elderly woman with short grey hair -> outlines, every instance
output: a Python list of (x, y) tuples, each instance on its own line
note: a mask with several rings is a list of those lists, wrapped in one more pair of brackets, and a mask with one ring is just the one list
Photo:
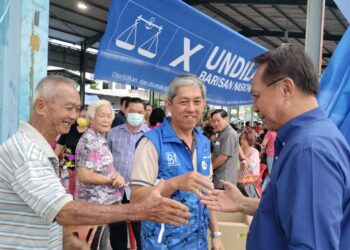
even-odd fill
[(90, 127), (84, 134), (79, 141), (76, 151), (76, 161), (75, 161), (78, 172), (78, 192), (77, 197), (80, 199), (100, 204), (113, 204), (119, 201), (122, 197), (117, 189), (126, 186), (123, 178), (118, 171), (116, 171), (113, 165), (113, 157), (106, 140), (106, 133), (111, 129), (111, 125), (114, 118), (114, 112), (110, 102), (103, 100), (98, 100), (90, 105), (87, 111), (87, 117), (89, 121)]

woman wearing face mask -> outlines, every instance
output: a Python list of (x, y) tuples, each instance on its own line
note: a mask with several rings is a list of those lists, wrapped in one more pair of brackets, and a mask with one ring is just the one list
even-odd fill
[[(114, 167), (112, 154), (108, 146), (106, 138), (106, 133), (111, 129), (111, 125), (114, 118), (114, 112), (110, 102), (103, 100), (98, 100), (90, 105), (87, 111), (87, 117), (89, 121), (89, 128), (80, 139), (76, 149), (76, 156), (75, 163), (77, 170), (77, 187), (79, 191), (77, 194), (77, 198), (95, 203), (108, 205), (116, 203), (122, 198), (118, 189), (126, 187), (124, 179)], [(101, 240), (102, 245), (106, 247), (107, 233), (103, 233), (104, 227), (103, 224), (96, 229), (94, 237), (90, 236), (98, 241), (102, 234), (104, 235)], [(81, 226), (78, 231), (78, 235), (83, 235), (83, 232), (89, 231), (92, 227), (85, 227)], [(90, 247), (94, 249), (95, 245)]]
[(86, 118), (87, 105), (85, 105), (80, 108), (79, 117), (76, 122), (76, 123), (71, 126), (69, 133), (66, 134), (62, 134), (56, 144), (55, 149), (55, 154), (59, 157), (60, 161), (60, 175), (62, 183), (65, 188), (67, 193), (70, 193), (74, 197), (76, 190), (76, 182), (75, 159), (75, 151), (79, 140), (84, 133), (88, 127), (88, 122)]

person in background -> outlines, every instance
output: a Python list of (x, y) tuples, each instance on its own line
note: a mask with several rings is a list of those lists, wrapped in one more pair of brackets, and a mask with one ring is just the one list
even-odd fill
[[(107, 141), (113, 156), (114, 167), (123, 177), (126, 183), (130, 182), (131, 167), (136, 145), (139, 140), (144, 134), (150, 130), (144, 122), (145, 105), (143, 100), (139, 98), (130, 98), (125, 105), (127, 122), (112, 129), (108, 134)], [(127, 229), (129, 225), (128, 221), (114, 223), (109, 225), (110, 229), (110, 241), (113, 249), (128, 249), (128, 236)], [(132, 230), (134, 234), (137, 246), (137, 249), (141, 249), (141, 240), (140, 236), (141, 230), (141, 225), (139, 221), (131, 222)], [(130, 199), (130, 187), (124, 187), (118, 190), (122, 193), (122, 203), (125, 204), (129, 203)]]
[(145, 111), (144, 118), (145, 122), (149, 127), (149, 122), (150, 116), (152, 112), (153, 108), (151, 104), (147, 103), (149, 104), (144, 105), (146, 106)]
[[(254, 130), (250, 130), (248, 133), (247, 131), (240, 133), (239, 140), (242, 151), (243, 159), (240, 166), (239, 177), (250, 176), (254, 176), (258, 177), (260, 174), (260, 162), (259, 151), (254, 147), (256, 140), (256, 135)], [(244, 185), (240, 187), (241, 191), (246, 195), (250, 197), (256, 197), (258, 196), (256, 192), (253, 184), (249, 185)]]
[(277, 135), (278, 134), (274, 131), (268, 131), (265, 135), (263, 140), (261, 144), (262, 149), (266, 154), (266, 162), (268, 169), (268, 173), (271, 174), (273, 162), (274, 152), (274, 145)]
[(165, 113), (162, 108), (157, 108), (152, 111), (152, 112), (149, 119), (149, 128), (153, 129), (161, 125), (162, 124), (165, 117)]
[(231, 127), (228, 121), (228, 116), (226, 111), (222, 109), (217, 109), (211, 113), (211, 118), (212, 118), (215, 131), (219, 133), (219, 135), (215, 143), (212, 157), (213, 169), (213, 180), (215, 188), (223, 189), (223, 186), (220, 182), (221, 179), (228, 181), (236, 185), (238, 176), (240, 147), (239, 144), (239, 138), (236, 131)]
[(216, 111), (214, 110), (216, 109), (211, 109), (213, 110), (209, 110), (207, 114), (207, 119), (205, 122), (203, 129), (203, 134), (209, 139), (210, 143), (211, 153), (213, 153), (216, 140), (217, 140), (217, 132), (215, 131), (213, 125), (214, 127), (213, 121), (211, 117), (212, 112)]
[(187, 219), (190, 215), (186, 206), (176, 201), (161, 196), (164, 182), (159, 185), (146, 194), (143, 199), (133, 204), (117, 205), (102, 205), (73, 199), (71, 195), (66, 193), (58, 177), (59, 166), (57, 157), (50, 145), (59, 134), (67, 134), (78, 117), (80, 106), (80, 96), (76, 89), (78, 85), (73, 80), (60, 76), (49, 76), (42, 79), (35, 89), (33, 97), (33, 111), (28, 122), (20, 122), (19, 130), (0, 146), (0, 249), (67, 249), (71, 250), (80, 249), (90, 249), (85, 242), (81, 241), (66, 229), (67, 226), (78, 225), (97, 225), (126, 220), (149, 220), (178, 225), (187, 223)]
[(209, 139), (210, 143), (211, 152), (212, 154), (214, 149), (216, 138), (216, 134), (214, 130), (214, 128), (209, 125), (209, 123), (208, 121), (206, 125), (204, 125), (203, 130), (203, 135), (207, 137)]
[(267, 165), (267, 161), (266, 160), (267, 156), (265, 150), (262, 146), (261, 144), (262, 144), (264, 138), (268, 131), (268, 129), (267, 129), (262, 126), (262, 129), (258, 137), (257, 138), (257, 144), (259, 144), (255, 147), (259, 150), (260, 154), (260, 158), (261, 164), (263, 164)]
[(222, 249), (220, 235), (216, 221), (215, 213), (210, 213), (210, 223), (209, 219), (209, 210), (200, 203), (198, 197), (200, 192), (205, 192), (213, 186), (210, 180), (212, 172), (210, 157), (210, 147), (208, 139), (195, 127), (203, 112), (205, 105), (205, 85), (195, 76), (187, 74), (175, 77), (168, 86), (168, 95), (166, 105), (167, 110), (171, 112), (172, 116), (163, 120), (162, 125), (148, 132), (138, 145), (134, 156), (131, 179), (131, 203), (139, 201), (143, 196), (147, 194), (154, 184), (161, 179), (164, 179), (165, 189), (162, 195), (181, 202), (190, 208), (192, 216), (188, 225), (177, 227), (163, 224), (142, 221), (142, 249), (208, 249), (207, 238), (208, 224), (212, 234), (212, 246), (216, 249)]
[(254, 129), (257, 135), (259, 135), (260, 132), (262, 128), (261, 127), (260, 123), (258, 121), (254, 121), (254, 125), (253, 129)]
[(127, 96), (123, 96), (125, 97), (121, 97), (120, 102), (120, 109), (116, 116), (115, 117), (112, 123), (111, 128), (115, 127), (116, 126), (120, 125), (126, 122), (125, 109), (125, 103), (131, 98)]
[(278, 131), (275, 143), (275, 156), (269, 182), (266, 187), (261, 200), (242, 196), (236, 187), (227, 182), (222, 182), (228, 189), (224, 191), (218, 190), (212, 191), (211, 195), (202, 196), (202, 202), (212, 209), (228, 212), (242, 212), (254, 216), (247, 239), (247, 250), (266, 249), (308, 249), (327, 250), (331, 249), (344, 250), (350, 249), (350, 149), (345, 139), (333, 122), (329, 120), (323, 110), (319, 106), (316, 98), (319, 86), (317, 72), (303, 48), (298, 48), (293, 45), (284, 45), (273, 50), (266, 52), (253, 60), (258, 66), (252, 81), (251, 91), (253, 99), (253, 110), (258, 113), (265, 127), (272, 131)]
[[(98, 100), (90, 105), (87, 112), (87, 116), (90, 124), (90, 127), (80, 139), (76, 149), (76, 166), (78, 173), (78, 191), (77, 198), (83, 200), (99, 204), (104, 204), (111, 205), (122, 199), (118, 188), (124, 188), (126, 185), (123, 176), (113, 167), (113, 156), (108, 146), (106, 139), (106, 133), (110, 130), (112, 122), (114, 118), (114, 111), (112, 106), (107, 100)], [(102, 224), (101, 229), (102, 238), (101, 243), (101, 249), (106, 249), (108, 237), (108, 227), (103, 226)], [(97, 239), (101, 235), (96, 235)]]
[(243, 131), (248, 131), (249, 132), (252, 128), (250, 122), (251, 121), (247, 121), (246, 123), (245, 121), (245, 125)]
[(76, 147), (81, 137), (88, 127), (88, 121), (86, 118), (87, 105), (85, 105), (80, 108), (79, 117), (75, 123), (71, 127), (67, 134), (62, 134), (57, 142), (55, 147), (55, 151), (56, 155), (60, 158), (60, 177), (62, 181), (63, 186), (65, 187), (66, 191), (75, 197), (76, 189), (76, 181), (75, 158), (75, 153)]

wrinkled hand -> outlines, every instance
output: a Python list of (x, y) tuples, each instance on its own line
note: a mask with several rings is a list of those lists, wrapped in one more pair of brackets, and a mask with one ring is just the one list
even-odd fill
[(182, 225), (188, 223), (188, 219), (191, 215), (187, 207), (179, 202), (160, 196), (164, 185), (164, 181), (160, 181), (158, 185), (154, 186), (149, 195), (135, 204), (139, 204), (141, 209), (140, 214), (141, 212), (141, 220), (147, 220), (162, 223), (177, 225)]
[(223, 243), (222, 245), (221, 237), (215, 237), (211, 239), (211, 244), (212, 248), (210, 249), (215, 250), (224, 250)]
[(200, 196), (201, 202), (202, 204), (206, 205), (208, 209), (210, 209), (225, 212), (239, 212), (241, 208), (240, 206), (244, 197), (237, 187), (231, 183), (221, 180), (221, 182), (224, 186), (226, 190), (212, 190), (210, 194), (205, 196), (203, 195)]
[(90, 248), (88, 244), (84, 241), (72, 234), (64, 234), (63, 237), (63, 249), (66, 250), (90, 250)]
[(120, 188), (124, 188), (128, 186), (125, 182), (124, 178), (123, 177), (119, 172), (115, 172), (113, 176), (111, 177), (112, 181), (112, 186), (116, 186)]
[(213, 183), (206, 177), (196, 172), (191, 172), (186, 174), (175, 177), (175, 188), (178, 190), (190, 191), (194, 193), (195, 193), (199, 198), (201, 194), (209, 194), (210, 192), (214, 187), (213, 188)]

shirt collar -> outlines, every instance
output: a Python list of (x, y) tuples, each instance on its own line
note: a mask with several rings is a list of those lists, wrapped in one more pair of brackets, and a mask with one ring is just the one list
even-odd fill
[(315, 121), (315, 119), (319, 120), (320, 119), (326, 119), (326, 116), (323, 110), (319, 107), (317, 107), (298, 116), (289, 121), (278, 130), (277, 135), (277, 139), (281, 141), (282, 142), (286, 142), (289, 138), (294, 137), (294, 130), (297, 128), (302, 127), (309, 126), (309, 123)]
[[(142, 123), (139, 128), (136, 132), (137, 133), (141, 133), (139, 132), (145, 133), (149, 131), (149, 130), (146, 124), (144, 123)], [(127, 122), (123, 123), (121, 126), (120, 124), (120, 128), (127, 131), (128, 132), (130, 132), (127, 125)]]
[[(163, 129), (162, 130), (163, 140), (165, 142), (173, 142), (182, 143), (181, 139), (179, 138), (175, 132), (170, 124), (170, 117), (168, 117), (164, 119), (162, 124), (159, 128)], [(193, 132), (195, 138), (194, 139), (198, 141), (197, 136), (201, 133), (199, 129), (194, 127)], [(157, 128), (156, 128), (154, 129), (159, 129)]]
[(45, 155), (49, 158), (56, 158), (56, 155), (53, 150), (51, 146), (41, 133), (38, 131), (28, 123), (20, 120), (19, 131), (22, 132), (28, 136), (32, 142), (36, 144), (40, 149), (44, 151)]
[(218, 133), (221, 134), (228, 130), (230, 125), (229, 123), (223, 130)]
[(85, 133), (88, 131), (91, 131), (89, 133), (95, 134), (97, 137), (97, 138), (101, 139), (105, 139), (106, 138), (106, 134), (102, 134), (99, 132), (98, 132), (95, 130), (91, 128), (88, 128), (88, 129)]

